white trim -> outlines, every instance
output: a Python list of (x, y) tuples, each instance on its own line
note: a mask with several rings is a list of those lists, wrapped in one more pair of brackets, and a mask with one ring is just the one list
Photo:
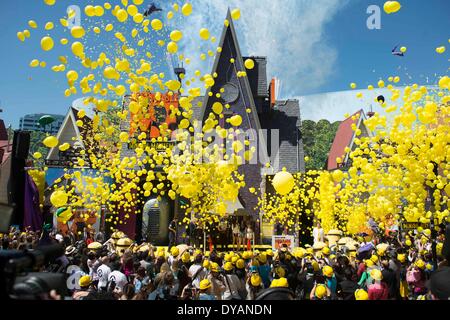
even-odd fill
[[(83, 139), (80, 139), (81, 135), (79, 130), (76, 124), (76, 119), (73, 113), (73, 108), (69, 106), (69, 110), (58, 132), (56, 138), (57, 136), (58, 141), (60, 141), (60, 138), (65, 130), (68, 124), (70, 118), (73, 127), (76, 133), (76, 137), (78, 141), (79, 142), (80, 142), (84, 150), (85, 146), (82, 140)], [(59, 146), (53, 148), (51, 148), (48, 154), (46, 159), (49, 160), (53, 156), (55, 151)]]
[[(362, 124), (365, 128), (369, 136), (370, 137), (374, 136), (373, 135), (371, 131), (365, 125), (363, 121), (366, 120), (367, 120), (364, 110), (361, 109), (358, 113), (360, 114), (357, 124), (356, 128), (358, 129), (362, 128), (361, 127)], [(356, 140), (356, 131), (357, 130), (353, 131), (353, 135), (351, 140), (348, 146), (349, 149), (352, 150), (354, 143), (355, 138)], [(346, 153), (343, 163), (346, 163), (348, 160), (351, 151)]]

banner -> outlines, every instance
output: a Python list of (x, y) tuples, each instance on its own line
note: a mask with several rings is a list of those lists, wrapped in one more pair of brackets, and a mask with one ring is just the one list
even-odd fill
[(286, 244), (290, 250), (291, 251), (293, 251), (295, 246), (295, 240), (294, 236), (290, 235), (275, 235), (273, 236), (272, 237), (272, 247), (275, 251), (276, 250), (280, 249), (283, 244)]

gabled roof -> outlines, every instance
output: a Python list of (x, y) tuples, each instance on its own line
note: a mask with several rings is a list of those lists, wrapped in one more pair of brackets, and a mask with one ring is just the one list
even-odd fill
[[(244, 65), (244, 61), (240, 49), (230, 9), (228, 9), (226, 20), (230, 23), (224, 26), (219, 44), (219, 47), (223, 48), (222, 52), (217, 52), (211, 74), (217, 73), (220, 74), (219, 67), (219, 63), (223, 54), (226, 52), (225, 45), (226, 40), (230, 40), (229, 47), (233, 46), (236, 52), (234, 67), (234, 72), (241, 71), (247, 71)], [(255, 126), (253, 129), (257, 130), (258, 137), (261, 141), (261, 145), (266, 142), (262, 135), (260, 122), (255, 104), (255, 103), (248, 77), (238, 77), (237, 80), (239, 84), (241, 92), (249, 101), (244, 101), (244, 108), (251, 108), (251, 113), (247, 115), (248, 119), (253, 119)], [(205, 118), (205, 114), (207, 109), (211, 108), (214, 98), (214, 94), (211, 98), (209, 95), (213, 88), (217, 89), (216, 85), (207, 90), (201, 110), (199, 119), (204, 122)], [(263, 148), (261, 158), (262, 156), (261, 162), (265, 163), (269, 162), (269, 158), (267, 154), (267, 148)], [(231, 38), (227, 37), (229, 31), (231, 36)], [(234, 51), (230, 48), (231, 51)]]
[(365, 115), (362, 109), (357, 112), (345, 120), (340, 124), (330, 150), (327, 162), (327, 170), (334, 170), (339, 168), (339, 167), (335, 159), (339, 157), (343, 159), (343, 163), (346, 163), (348, 159), (348, 155), (345, 151), (346, 147), (352, 149), (354, 140), (356, 136), (356, 132), (351, 128), (354, 123), (358, 129), (364, 130), (370, 135), (370, 131), (364, 126)]
[[(91, 104), (86, 105), (82, 105), (82, 98), (74, 101), (72, 105), (69, 109), (59, 130), (56, 137), (58, 138), (59, 144), (68, 143), (73, 146), (74, 142), (71, 138), (75, 137), (76, 141), (80, 143), (83, 149), (85, 149), (84, 141), (89, 133), (90, 129), (92, 126), (92, 120), (95, 114), (95, 113)], [(59, 155), (59, 150), (58, 145), (57, 147), (51, 148), (47, 156), (47, 160), (56, 160)], [(82, 119), (78, 118), (78, 112), (82, 109), (86, 111), (86, 116)], [(77, 119), (83, 121), (83, 127), (79, 128), (76, 124)]]

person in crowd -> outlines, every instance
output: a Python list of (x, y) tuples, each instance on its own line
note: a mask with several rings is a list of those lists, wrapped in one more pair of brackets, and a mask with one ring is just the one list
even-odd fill
[(178, 219), (176, 216), (170, 223), (168, 228), (169, 234), (169, 248), (173, 248), (172, 247), (177, 245), (177, 237), (178, 223)]

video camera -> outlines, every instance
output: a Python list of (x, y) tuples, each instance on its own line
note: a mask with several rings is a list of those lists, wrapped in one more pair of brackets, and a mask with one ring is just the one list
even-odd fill
[(62, 296), (66, 294), (66, 276), (64, 273), (32, 272), (53, 261), (64, 254), (64, 248), (58, 244), (40, 247), (34, 250), (16, 251), (18, 250), (4, 251), (0, 252), (0, 298), (23, 300), (36, 300), (43, 299), (52, 289)]

